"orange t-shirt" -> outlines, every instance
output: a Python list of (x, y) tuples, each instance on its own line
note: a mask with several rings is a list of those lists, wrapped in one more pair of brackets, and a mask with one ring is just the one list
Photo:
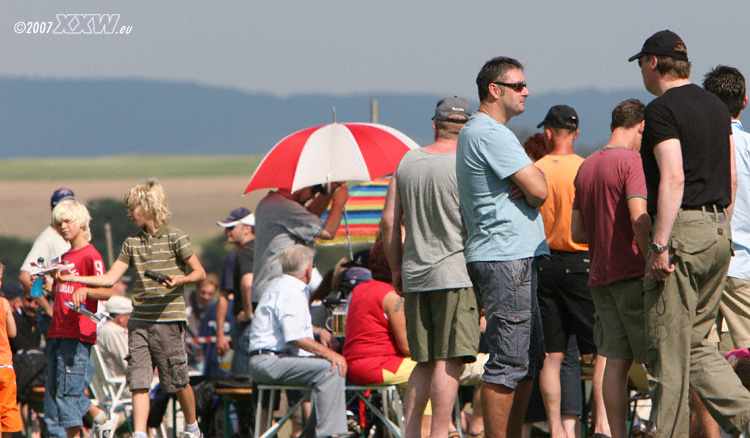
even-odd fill
[(7, 326), (5, 306), (10, 306), (7, 299), (3, 297), (0, 297), (0, 321), (0, 365), (12, 365), (12, 354), (7, 331)]
[(534, 163), (545, 175), (549, 193), (547, 200), (539, 209), (543, 218), (548, 246), (552, 249), (572, 252), (589, 250), (587, 245), (573, 242), (571, 235), (571, 224), (572, 208), (575, 195), (574, 179), (580, 166), (584, 159), (573, 153), (568, 155), (547, 155)]

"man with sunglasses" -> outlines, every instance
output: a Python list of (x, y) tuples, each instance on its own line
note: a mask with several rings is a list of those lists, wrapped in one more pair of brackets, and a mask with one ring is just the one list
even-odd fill
[(461, 210), (468, 236), (465, 249), (467, 268), (475, 290), (481, 294), (487, 320), (486, 334), (490, 355), (483, 374), (482, 399), (486, 437), (520, 436), (533, 378), (542, 366), (544, 355), (543, 337), (536, 296), (537, 272), (535, 257), (549, 253), (542, 218), (538, 209), (547, 199), (548, 189), (542, 173), (529, 159), (517, 138), (504, 124), (525, 110), (525, 99), (529, 95), (521, 63), (513, 58), (496, 57), (483, 66), (476, 79), (480, 102), (479, 110), (469, 120), (459, 134), (456, 164)]
[(708, 409), (724, 430), (736, 437), (745, 430), (750, 419), (750, 395), (725, 359), (706, 338), (716, 317), (732, 253), (730, 212), (726, 210), (732, 202), (735, 177), (731, 124), (729, 110), (718, 97), (689, 81), (690, 67), (685, 43), (679, 36), (667, 29), (648, 37), (640, 52), (628, 59), (638, 61), (645, 88), (657, 97), (646, 108), (641, 153), (648, 194), (647, 209), (653, 223), (647, 260), (647, 275), (644, 281), (644, 301), (647, 335), (647, 365), (653, 380), (651, 393), (654, 404), (651, 420), (655, 422), (657, 438), (688, 436), (690, 413), (688, 406), (689, 388), (694, 388)]

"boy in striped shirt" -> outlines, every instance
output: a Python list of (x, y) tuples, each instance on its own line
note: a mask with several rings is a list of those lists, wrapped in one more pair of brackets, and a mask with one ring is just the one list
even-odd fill
[[(185, 341), (186, 316), (183, 285), (201, 282), (205, 277), (205, 271), (192, 249), (188, 235), (168, 224), (170, 214), (164, 189), (156, 180), (149, 180), (131, 188), (124, 198), (128, 218), (142, 230), (125, 240), (117, 260), (105, 275), (96, 277), (76, 277), (77, 282), (93, 286), (111, 286), (119, 280), (129, 267), (133, 267), (136, 279), (133, 300), (134, 309), (128, 325), (130, 358), (127, 370), (127, 381), (133, 396), (133, 408), (135, 428), (134, 438), (147, 438), (147, 419), (150, 401), (148, 395), (154, 366), (158, 367), (160, 384), (166, 392), (176, 393), (185, 417), (186, 427), (183, 437), (188, 438), (202, 437), (197, 421), (194, 394), (189, 382)], [(156, 280), (147, 276), (146, 272), (159, 274), (163, 279)], [(190, 271), (186, 276), (186, 267)]]

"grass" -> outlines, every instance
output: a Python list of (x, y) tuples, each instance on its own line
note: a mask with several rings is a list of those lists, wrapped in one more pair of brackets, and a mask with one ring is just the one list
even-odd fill
[(150, 155), (148, 156), (129, 156), (101, 157), (84, 159), (78, 158), (29, 158), (0, 160), (0, 180), (64, 180), (133, 179), (155, 177), (163, 178), (188, 176), (197, 177), (251, 175), (263, 157), (254, 155), (231, 156), (225, 155), (199, 156), (164, 156)]

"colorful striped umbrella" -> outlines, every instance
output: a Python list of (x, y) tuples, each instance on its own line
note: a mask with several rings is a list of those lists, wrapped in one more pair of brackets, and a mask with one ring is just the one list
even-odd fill
[[(350, 188), (349, 197), (345, 205), (346, 219), (348, 220), (349, 236), (352, 242), (374, 243), (383, 210), (387, 189), (392, 176), (388, 175)], [(333, 240), (319, 240), (318, 245), (334, 245), (347, 243), (347, 221), (343, 220)], [(321, 217), (325, 220), (328, 215), (328, 211)]]

